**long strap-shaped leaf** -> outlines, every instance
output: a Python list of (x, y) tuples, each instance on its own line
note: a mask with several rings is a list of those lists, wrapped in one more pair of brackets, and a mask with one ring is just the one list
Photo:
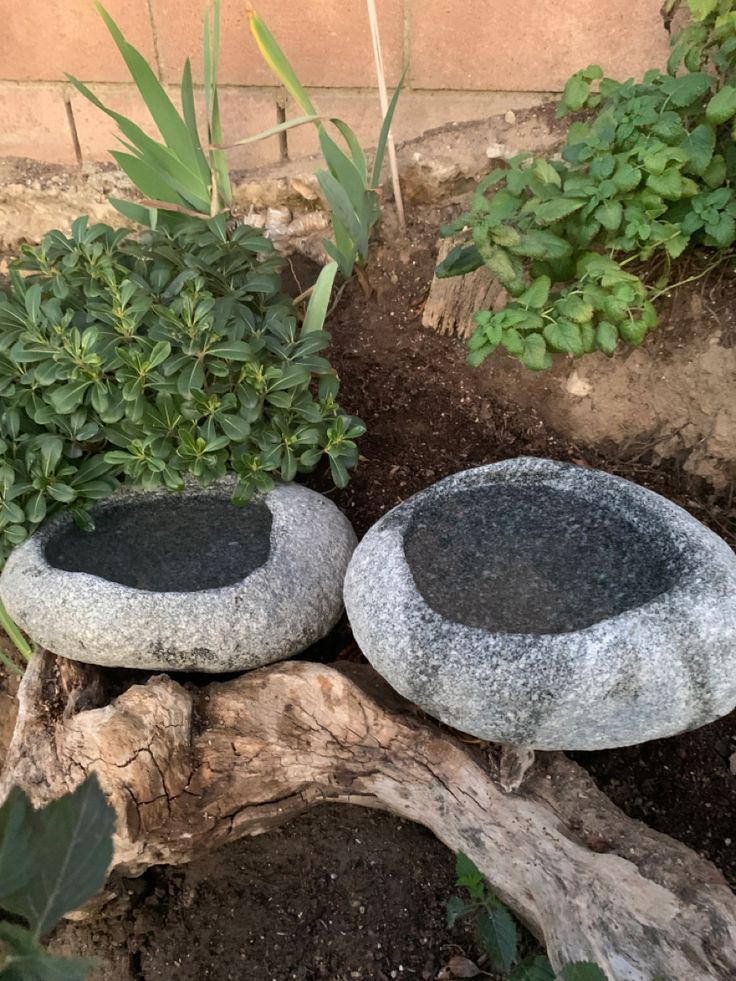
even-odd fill
[(267, 63), (302, 110), (305, 115), (318, 116), (315, 107), (276, 40), (258, 14), (252, 11), (248, 15), (250, 30), (262, 55)]
[(125, 38), (113, 19), (101, 3), (96, 0), (96, 6), (124, 60), (149, 112), (164, 140), (190, 169), (202, 171), (207, 167), (206, 162), (197, 147), (185, 123), (145, 59)]
[(394, 92), (385, 115), (379, 136), (371, 179), (371, 186), (375, 188), (380, 184), (380, 176), (389, 133), (393, 118), (404, 81), (404, 76), (403, 74)]

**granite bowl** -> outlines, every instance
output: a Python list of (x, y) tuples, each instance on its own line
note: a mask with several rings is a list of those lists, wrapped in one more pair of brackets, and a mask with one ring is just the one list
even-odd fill
[(51, 520), (11, 553), (0, 577), (0, 597), (14, 620), (39, 644), (60, 655), (94, 664), (153, 670), (238, 671), (296, 655), (329, 632), (341, 615), (343, 577), (357, 540), (349, 522), (329, 499), (296, 484), (283, 484), (242, 508), (230, 502), (234, 481), (227, 478), (208, 488), (192, 487), (182, 493), (122, 491), (93, 507), (94, 532), (79, 531), (68, 513)]
[(606, 473), (536, 458), (520, 458), (459, 473), (436, 484), (393, 509), (371, 528), (352, 556), (345, 583), (345, 604), (357, 643), (371, 663), (397, 691), (443, 722), (484, 739), (538, 748), (591, 750), (633, 744), (701, 726), (731, 711), (736, 703), (736, 557), (726, 543), (685, 511), (658, 494)]

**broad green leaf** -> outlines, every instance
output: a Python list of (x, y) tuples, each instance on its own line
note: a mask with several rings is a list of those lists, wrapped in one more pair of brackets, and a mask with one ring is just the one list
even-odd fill
[(557, 170), (546, 160), (540, 157), (535, 160), (530, 171), (543, 183), (552, 185), (557, 187), (561, 187), (561, 177)]
[(322, 331), (330, 299), (334, 281), (338, 268), (337, 263), (331, 262), (322, 269), (313, 287), (301, 329), (302, 336), (313, 331)]
[(682, 144), (683, 149), (687, 154), (690, 171), (698, 175), (703, 175), (711, 162), (714, 153), (716, 140), (715, 133), (711, 126), (701, 124), (686, 136)]
[(465, 275), (483, 266), (483, 259), (476, 245), (456, 245), (450, 251), (443, 261), (435, 268), (435, 276), (439, 278), (447, 278), (458, 275)]
[(668, 169), (661, 175), (650, 175), (647, 179), (646, 183), (649, 188), (666, 200), (672, 201), (679, 200), (682, 194), (682, 177), (679, 171), (675, 169)]
[(721, 125), (736, 115), (736, 87), (729, 85), (724, 85), (713, 97), (708, 103), (706, 107), (706, 117), (709, 122), (714, 125)]
[(30, 931), (18, 925), (7, 922), (0, 922), (0, 949), (4, 946), (11, 956), (5, 967), (0, 968), (0, 981), (83, 981), (88, 975), (94, 965), (90, 961), (72, 960), (53, 956), (45, 952)]
[(37, 937), (41, 937), (58, 922), (65, 913), (78, 907), (103, 886), (112, 856), (112, 835), (114, 824), (114, 814), (99, 786), (96, 777), (90, 776), (73, 792), (53, 801), (36, 814), (39, 831), (34, 837), (35, 866), (31, 880), (19, 891), (3, 898), (2, 904), (5, 909), (26, 919)]
[(539, 310), (543, 308), (547, 302), (551, 285), (551, 279), (547, 276), (541, 276), (536, 278), (529, 288), (518, 297), (518, 302), (526, 307)]
[(13, 787), (0, 809), (0, 907), (3, 906), (4, 897), (20, 890), (27, 884), (35, 869), (35, 861), (32, 844), (34, 815), (26, 794), (19, 787)]
[(512, 327), (503, 330), (501, 344), (510, 356), (517, 357), (522, 357), (524, 350), (524, 340), (522, 335), (517, 329)]
[(93, 383), (87, 379), (82, 381), (73, 381), (61, 386), (50, 393), (49, 397), (55, 412), (64, 415), (71, 413), (82, 404), (85, 394)]
[(609, 201), (601, 204), (595, 211), (594, 214), (597, 221), (605, 228), (610, 231), (614, 231), (618, 229), (621, 223), (623, 215), (623, 209), (620, 201)]
[(514, 215), (518, 211), (521, 204), (521, 198), (511, 193), (508, 189), (502, 188), (494, 194), (489, 203), (486, 204), (484, 217), (486, 224), (490, 227), (498, 224)]
[(530, 955), (513, 968), (508, 977), (508, 981), (555, 981), (555, 973), (547, 957), (542, 955)]
[(544, 337), (552, 351), (580, 356), (584, 353), (583, 342), (580, 326), (572, 321), (561, 320), (546, 325), (544, 329)]
[(541, 203), (538, 207), (534, 209), (534, 214), (539, 222), (545, 224), (551, 224), (564, 218), (577, 211), (586, 203), (584, 199), (580, 199), (562, 197)]
[(619, 191), (626, 193), (635, 189), (641, 181), (641, 171), (630, 164), (626, 163), (615, 172), (611, 178), (616, 185)]
[(684, 108), (690, 106), (699, 99), (703, 97), (710, 91), (713, 80), (706, 72), (691, 72), (684, 75), (667, 79), (663, 86), (663, 90), (667, 93), (669, 103), (678, 108)]
[(551, 232), (543, 230), (532, 230), (523, 235), (521, 243), (512, 249), (516, 254), (535, 259), (551, 260), (564, 258), (572, 253), (572, 247), (565, 239)]
[(688, 5), (692, 18), (696, 21), (702, 21), (717, 10), (719, 0), (688, 0)]
[(595, 337), (596, 345), (600, 351), (609, 356), (615, 352), (619, 337), (617, 329), (611, 324), (605, 321), (600, 321), (597, 326)]
[(563, 91), (563, 103), (570, 111), (575, 112), (579, 111), (584, 106), (590, 92), (590, 85), (577, 74), (571, 77), (567, 82)]
[(253, 348), (247, 343), (243, 341), (230, 341), (218, 343), (209, 348), (207, 352), (208, 356), (216, 356), (230, 361), (243, 362), (248, 362), (254, 360), (254, 355)]
[(522, 363), (532, 370), (543, 370), (552, 366), (552, 359), (543, 336), (534, 333), (526, 336), (524, 340), (524, 350), (522, 354)]
[(577, 962), (573, 964), (566, 965), (558, 975), (555, 981), (609, 981), (606, 974), (596, 965), (590, 962)]
[(495, 908), (482, 911), (478, 916), (476, 923), (476, 932), (494, 967), (505, 971), (509, 970), (516, 956), (517, 942), (517, 928), (511, 915), (506, 907), (500, 905)]
[(634, 320), (630, 318), (625, 318), (620, 323), (618, 328), (620, 336), (628, 343), (637, 346), (642, 343), (646, 335), (648, 328), (643, 320)]

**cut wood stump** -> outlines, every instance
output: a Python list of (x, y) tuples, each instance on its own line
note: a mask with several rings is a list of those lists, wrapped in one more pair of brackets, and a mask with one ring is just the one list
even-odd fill
[(95, 772), (117, 813), (114, 868), (131, 876), (156, 863), (185, 863), (219, 844), (266, 831), (323, 800), (377, 807), (426, 826), (453, 851), (464, 850), (489, 880), (496, 892), (544, 943), (555, 968), (579, 960), (596, 961), (613, 981), (700, 981), (736, 978), (736, 898), (717, 869), (685, 846), (625, 816), (595, 786), (585, 771), (560, 753), (539, 753), (517, 792), (503, 792), (492, 753), (424, 717), (396, 696), (367, 665), (285, 662), (199, 688), (160, 674), (126, 688), (119, 672), (79, 665), (43, 651), (32, 659), (19, 691), (19, 716), (0, 788), (0, 799), (18, 783), (38, 805), (73, 788), (88, 773)]
[[(493, 277), (485, 265), (467, 275), (440, 279), (433, 277), (428, 297), (423, 310), (422, 325), (445, 335), (456, 335), (466, 340), (476, 330), (471, 316), (478, 310), (501, 310), (507, 301), (507, 292)], [(439, 240), (437, 263), (442, 262), (459, 240), (455, 237)]]

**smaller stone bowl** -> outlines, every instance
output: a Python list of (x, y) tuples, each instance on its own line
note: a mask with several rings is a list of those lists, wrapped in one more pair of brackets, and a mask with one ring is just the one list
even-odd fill
[(736, 558), (727, 544), (675, 504), (628, 481), (603, 473), (541, 459), (521, 458), (460, 473), (438, 483), (397, 506), (370, 529), (352, 557), (345, 583), (345, 605), (357, 642), (367, 658), (398, 692), (450, 726), (487, 740), (542, 749), (590, 750), (634, 744), (698, 727), (730, 712), (736, 703)]
[(357, 540), (349, 522), (334, 504), (321, 495), (296, 484), (283, 484), (242, 508), (230, 502), (234, 481), (228, 478), (208, 488), (191, 487), (182, 493), (123, 491), (93, 507), (94, 532), (79, 531), (69, 513), (54, 518), (12, 552), (0, 577), (0, 596), (12, 618), (37, 643), (62, 656), (98, 665), (155, 670), (222, 672), (249, 669), (294, 655), (326, 635), (341, 616), (343, 578)]

